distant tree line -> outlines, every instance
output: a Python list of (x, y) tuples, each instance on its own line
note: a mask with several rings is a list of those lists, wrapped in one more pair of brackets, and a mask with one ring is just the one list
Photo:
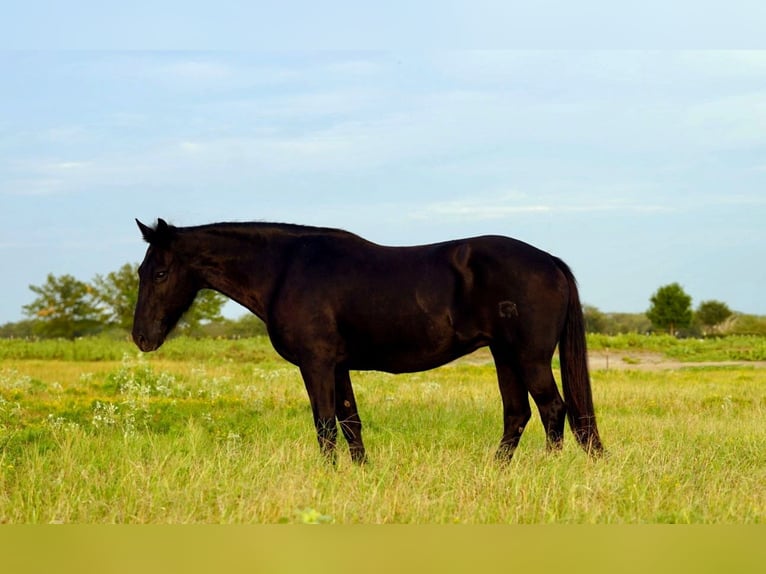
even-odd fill
[(696, 310), (692, 310), (692, 299), (677, 282), (660, 287), (650, 298), (650, 308), (644, 313), (629, 314), (621, 313), (604, 313), (592, 306), (583, 306), (587, 331), (593, 333), (614, 334), (633, 332), (642, 333), (661, 332), (676, 336), (717, 336), (733, 334), (766, 335), (766, 317), (739, 314), (732, 311), (725, 303), (715, 300), (701, 301)]
[[(96, 275), (91, 282), (83, 282), (70, 275), (55, 276), (50, 273), (42, 285), (28, 287), (36, 296), (32, 302), (22, 307), (26, 320), (0, 326), (0, 337), (30, 337), (75, 339), (79, 337), (106, 334), (122, 337), (131, 330), (138, 291), (138, 264), (125, 264), (119, 269), (104, 276)], [(651, 297), (649, 309), (644, 313), (606, 313), (593, 306), (585, 305), (584, 312), (587, 332), (605, 334), (665, 332), (675, 336), (716, 336), (730, 334), (766, 335), (766, 317), (736, 314), (723, 302), (711, 300), (701, 302), (696, 310), (692, 310), (692, 299), (677, 282), (660, 287)], [(177, 327), (175, 333), (199, 337), (209, 336), (231, 338), (246, 337), (265, 333), (265, 327), (262, 321), (253, 315), (247, 314), (237, 320), (226, 319), (220, 314), (227, 297), (214, 291), (202, 290)]]

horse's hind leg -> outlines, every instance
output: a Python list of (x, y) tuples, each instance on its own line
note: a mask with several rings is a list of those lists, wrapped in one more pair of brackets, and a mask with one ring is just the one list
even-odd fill
[(365, 448), (362, 439), (362, 424), (358, 412), (348, 369), (336, 368), (335, 386), (336, 415), (344, 436), (348, 443), (352, 461), (360, 464), (366, 461)]
[(504, 430), (500, 445), (496, 453), (496, 458), (501, 461), (510, 461), (519, 443), (523, 431), (531, 416), (531, 412), (527, 390), (519, 377), (515, 366), (508, 353), (492, 347), (492, 352), (495, 362), (499, 386), (503, 404), (503, 414)]
[(548, 449), (557, 450), (562, 447), (566, 413), (566, 407), (557, 387), (553, 375), (551, 367), (551, 358), (546, 359), (522, 362), (519, 372), (527, 389), (532, 396), (538, 408), (546, 435)]

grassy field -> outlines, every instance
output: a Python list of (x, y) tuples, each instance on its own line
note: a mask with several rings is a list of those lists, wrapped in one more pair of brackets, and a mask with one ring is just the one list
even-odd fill
[(539, 418), (530, 423), (512, 464), (501, 468), (492, 458), (501, 433), (501, 407), (493, 367), (480, 355), (429, 372), (395, 376), (373, 372), (352, 374), (371, 463), (361, 468), (351, 464), (341, 439), (338, 466), (330, 467), (319, 457), (308, 401), (297, 370), (277, 357), (265, 339), (226, 341), (175, 339), (155, 354), (140, 356), (128, 342), (95, 340), (65, 341), (0, 341), (0, 523), (470, 523), (766, 523), (766, 370), (754, 364), (697, 366), (698, 361), (766, 359), (766, 340), (745, 337), (697, 342), (626, 336), (589, 339), (591, 349), (629, 349), (662, 354), (696, 366), (644, 371), (627, 366), (593, 372), (594, 397), (602, 435), (610, 456), (590, 461), (568, 433), (562, 453), (547, 454)]

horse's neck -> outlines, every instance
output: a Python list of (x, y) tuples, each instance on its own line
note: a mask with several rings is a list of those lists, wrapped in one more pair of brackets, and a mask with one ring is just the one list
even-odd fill
[(198, 271), (207, 287), (218, 291), (247, 308), (262, 319), (266, 321), (266, 310), (276, 280), (280, 274), (278, 266), (285, 263), (279, 253), (285, 251), (280, 241), (261, 241), (255, 236), (251, 238), (220, 238), (215, 241), (206, 242), (204, 248), (205, 256), (200, 258)]

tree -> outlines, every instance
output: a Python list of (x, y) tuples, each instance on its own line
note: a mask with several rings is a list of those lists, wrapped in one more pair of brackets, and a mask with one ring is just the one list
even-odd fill
[(37, 320), (36, 327), (40, 335), (47, 337), (60, 337), (70, 339), (99, 332), (104, 321), (104, 317), (98, 305), (95, 291), (92, 286), (78, 280), (70, 275), (56, 276), (49, 274), (44, 285), (38, 286), (30, 285), (30, 289), (39, 296), (32, 302), (22, 308), (26, 315)]
[(107, 322), (129, 331), (132, 327), (135, 306), (137, 302), (138, 288), (138, 265), (127, 263), (118, 270), (110, 273), (105, 277), (97, 274), (93, 281), (99, 302), (103, 307)]
[(0, 338), (27, 338), (35, 336), (38, 322), (34, 320), (21, 320), (23, 321), (5, 323), (4, 325), (0, 326)]
[(677, 282), (659, 288), (650, 299), (652, 305), (646, 314), (654, 326), (661, 329), (666, 329), (674, 337), (678, 328), (688, 327), (691, 323), (692, 319), (691, 298)]
[(700, 302), (695, 315), (696, 319), (702, 327), (705, 334), (709, 334), (715, 331), (717, 326), (721, 324), (734, 314), (725, 303), (714, 300)]
[(587, 333), (605, 333), (607, 330), (607, 318), (597, 307), (586, 304), (582, 306), (586, 329)]
[(645, 333), (651, 329), (651, 321), (647, 318), (645, 313), (610, 313), (606, 315), (607, 325), (605, 333), (612, 335), (622, 333)]

